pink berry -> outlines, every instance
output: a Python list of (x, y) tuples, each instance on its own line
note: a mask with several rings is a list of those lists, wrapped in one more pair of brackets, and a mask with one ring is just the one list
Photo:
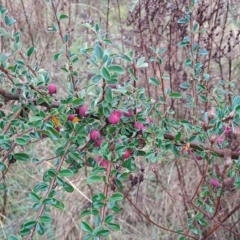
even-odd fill
[(143, 124), (139, 122), (135, 122), (134, 127), (135, 128), (141, 130), (143, 130), (145, 128)]
[(84, 106), (81, 106), (79, 109), (79, 115), (82, 117), (86, 117), (87, 115), (88, 107)]
[(124, 114), (123, 112), (124, 116), (129, 117), (133, 116), (133, 110), (131, 109), (129, 109), (128, 112), (124, 112)]
[(74, 117), (75, 119), (75, 114), (70, 114), (67, 119), (69, 121), (73, 121)]
[(96, 147), (100, 147), (104, 140), (105, 139), (101, 138), (97, 140), (94, 145)]
[(209, 183), (215, 188), (219, 187), (220, 185), (220, 183), (218, 179), (213, 179), (215, 178), (211, 179)]
[(97, 130), (92, 130), (90, 133), (90, 139), (96, 141), (100, 136), (100, 132)]
[(110, 116), (108, 118), (108, 122), (112, 124), (118, 124), (120, 122), (120, 118), (118, 113), (117, 115), (115, 112), (112, 112)]
[(226, 135), (230, 135), (232, 132), (232, 128), (228, 126), (223, 126), (222, 128), (223, 130)]
[(114, 110), (113, 113), (116, 114), (120, 119), (122, 115), (122, 111), (120, 110)]
[(201, 156), (195, 155), (195, 157), (194, 155), (195, 159), (199, 161), (203, 159)]
[(131, 151), (128, 149), (126, 149), (124, 154), (123, 159), (126, 159), (130, 157), (131, 155)]
[(52, 95), (56, 93), (57, 91), (55, 84), (49, 84), (48, 87), (49, 94)]
[(153, 123), (153, 120), (149, 117), (147, 117), (146, 120), (148, 124)]
[(142, 109), (140, 108), (136, 108), (136, 113), (138, 113), (142, 111)]
[(117, 85), (115, 84), (108, 84), (109, 87), (113, 89), (116, 89), (117, 87)]
[(104, 159), (102, 158), (104, 157), (99, 156), (96, 161), (97, 161), (99, 166), (106, 168), (107, 168), (107, 167), (109, 163), (110, 162)]

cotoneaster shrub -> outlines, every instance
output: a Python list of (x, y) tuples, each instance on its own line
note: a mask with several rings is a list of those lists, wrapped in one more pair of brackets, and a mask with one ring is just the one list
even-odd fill
[[(102, 189), (88, 197), (91, 206), (79, 213), (81, 219), (79, 226), (85, 233), (84, 239), (99, 239), (108, 238), (112, 231), (118, 231), (122, 224), (116, 219), (119, 212), (125, 210), (121, 206), (122, 202), (127, 202), (147, 221), (163, 231), (183, 239), (206, 239), (220, 227), (239, 237), (239, 230), (234, 227), (237, 221), (228, 226), (224, 223), (240, 209), (240, 202), (236, 203), (228, 213), (221, 215), (221, 201), (225, 196), (229, 188), (239, 189), (239, 174), (240, 168), (239, 159), (239, 121), (240, 97), (231, 89), (224, 91), (220, 88), (210, 89), (211, 75), (203, 69), (200, 57), (208, 54), (195, 40), (194, 35), (199, 30), (199, 24), (191, 19), (191, 12), (198, 2), (193, 0), (187, 10), (177, 23), (192, 27), (191, 36), (185, 36), (178, 46), (189, 53), (186, 66), (192, 73), (192, 79), (180, 86), (182, 90), (194, 91), (194, 97), (182, 91), (176, 92), (168, 88), (156, 99), (146, 96), (144, 87), (136, 86), (140, 78), (142, 69), (148, 68), (148, 60), (161, 65), (161, 50), (152, 48), (155, 57), (148, 59), (142, 56), (137, 56), (131, 49), (122, 55), (115, 50), (114, 44), (97, 25), (84, 24), (96, 39), (92, 46), (79, 46), (81, 58), (70, 50), (68, 34), (61, 31), (61, 22), (69, 16), (57, 12), (54, 3), (49, 4), (53, 8), (54, 22), (47, 30), (51, 33), (58, 33), (63, 46), (53, 57), (53, 61), (59, 61), (61, 70), (65, 73), (63, 81), (67, 81), (66, 97), (55, 97), (58, 90), (49, 72), (35, 64), (29, 64), (29, 60), (38, 51), (33, 45), (26, 49), (22, 48), (20, 32), (15, 31), (13, 27), (15, 20), (9, 16), (6, 9), (0, 4), (2, 26), (0, 30), (1, 38), (10, 42), (11, 53), (3, 52), (0, 57), (0, 72), (2, 104), (10, 101), (8, 112), (1, 111), (0, 130), (1, 178), (0, 191), (5, 197), (9, 188), (5, 183), (9, 168), (14, 168), (15, 162), (41, 162), (32, 157), (28, 147), (41, 141), (50, 140), (56, 148), (51, 149), (55, 156), (52, 168), (43, 169), (42, 181), (36, 184), (33, 189), (26, 189), (29, 193), (35, 217), (22, 223), (17, 236), (8, 234), (8, 239), (33, 239), (35, 234), (44, 235), (48, 224), (52, 222), (51, 213), (53, 208), (64, 211), (64, 201), (56, 194), (62, 191), (72, 193), (75, 189), (66, 179), (88, 172), (85, 185), (99, 185)], [(174, 202), (181, 202), (187, 215), (176, 230), (162, 224), (152, 218), (132, 200), (130, 193), (133, 188), (144, 181), (144, 167), (138, 171), (137, 166), (139, 159), (144, 159), (145, 166), (150, 165), (155, 176), (155, 180), (164, 190), (167, 196)], [(179, 193), (173, 193), (159, 174), (162, 160), (167, 156), (171, 156), (178, 170)], [(183, 161), (192, 160), (198, 169), (192, 196), (184, 186)], [(183, 98), (193, 114), (192, 119), (175, 119), (173, 103)], [(81, 86), (81, 73), (74, 69), (83, 61), (87, 61), (91, 78), (86, 86)], [(198, 111), (196, 102), (198, 98), (209, 103), (211, 109), (207, 112)], [(147, 80), (157, 88), (167, 80), (165, 73), (160, 80), (154, 76)], [(224, 100), (231, 93), (233, 101), (229, 102)], [(219, 158), (224, 160), (217, 164)], [(61, 60), (68, 64), (61, 64)]]

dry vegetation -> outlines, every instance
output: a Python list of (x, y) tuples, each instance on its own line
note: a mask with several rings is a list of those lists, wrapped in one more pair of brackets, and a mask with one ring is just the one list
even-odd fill
[[(230, 90), (227, 101), (231, 102), (231, 93), (230, 84), (235, 84), (234, 93), (238, 93), (239, 57), (240, 50), (239, 40), (240, 34), (238, 18), (239, 3), (234, 1), (215, 0), (211, 1), (199, 1), (198, 8), (194, 9), (191, 28), (196, 20), (205, 30), (194, 35), (190, 34), (190, 29), (176, 23), (184, 14), (186, 1), (182, 0), (171, 1), (165, 0), (139, 0), (132, 12), (127, 11), (130, 7), (129, 1), (111, 0), (98, 1), (92, 0), (80, 1), (76, 0), (66, 1), (57, 1), (58, 10), (65, 13), (70, 17), (65, 21), (64, 30), (69, 33), (73, 50), (79, 53), (79, 46), (92, 41), (92, 36), (80, 24), (87, 22), (91, 24), (98, 22), (109, 32), (109, 38), (115, 39), (116, 45), (120, 52), (127, 49), (134, 49), (137, 56), (145, 56), (148, 60), (155, 55), (149, 47), (168, 49), (162, 54), (163, 64), (151, 63), (149, 68), (142, 70), (139, 85), (145, 86), (150, 96), (157, 99), (168, 87), (175, 90), (194, 96), (196, 92), (184, 91), (178, 86), (191, 78), (191, 73), (183, 64), (189, 53), (178, 48), (177, 45), (184, 37), (188, 35), (209, 51), (209, 55), (200, 57), (203, 62), (203, 67), (212, 76), (215, 85), (221, 80), (225, 80), (226, 84), (222, 86), (222, 91)], [(14, 28), (22, 30), (22, 41), (25, 46), (34, 46), (39, 50), (31, 60), (51, 73), (51, 77), (61, 89), (58, 94), (63, 96), (66, 83), (61, 80), (62, 73), (55, 70), (59, 67), (51, 62), (52, 56), (58, 49), (60, 45), (59, 38), (45, 31), (52, 21), (52, 10), (44, 0), (3, 0), (2, 3), (17, 21)], [(52, 166), (51, 161), (45, 161), (41, 164), (18, 164), (18, 168), (10, 169), (6, 179), (6, 183), (8, 187), (7, 199), (0, 198), (0, 206), (6, 200), (6, 211), (2, 216), (0, 224), (0, 239), (5, 239), (9, 233), (17, 233), (21, 224), (26, 218), (30, 219), (36, 212), (30, 209), (31, 203), (28, 199), (28, 190), (41, 180), (43, 170)], [(191, 217), (192, 206), (171, 199), (156, 179), (150, 166), (139, 159), (137, 159), (138, 168), (145, 167), (144, 180), (139, 186), (135, 186), (130, 193), (132, 199), (143, 212), (149, 216), (156, 222), (171, 229), (185, 228), (186, 219)], [(52, 239), (67, 240), (82, 239), (83, 234), (79, 227), (81, 210), (88, 207), (89, 202), (86, 196), (91, 198), (91, 194), (97, 191), (101, 186), (86, 186), (84, 182), (86, 178), (86, 173), (83, 169), (71, 182), (75, 189), (74, 193), (70, 194), (61, 192), (61, 198), (67, 207), (65, 211), (53, 210), (52, 215), (55, 220), (45, 236), (34, 239)], [(203, 161), (197, 166), (191, 156), (183, 159), (174, 159), (174, 157), (164, 156), (158, 170), (161, 182), (177, 198), (183, 189), (187, 190), (187, 196), (193, 196), (193, 188), (200, 177), (198, 169), (202, 167)], [(123, 227), (121, 231), (113, 234), (110, 239), (140, 240), (177, 239), (176, 235), (162, 230), (153, 225), (145, 219), (127, 202), (121, 206), (125, 209), (117, 217)], [(29, 148), (33, 158), (48, 159), (52, 157), (50, 149), (56, 147), (48, 140), (44, 140)], [(227, 212), (240, 202), (239, 194), (236, 190), (229, 190), (221, 204), (222, 213)], [(177, 119), (186, 118), (191, 120), (191, 113), (182, 100), (173, 101), (168, 103), (175, 107)], [(223, 228), (219, 228), (209, 239), (239, 239)], [(161, 77), (164, 73), (167, 77), (159, 89), (148, 84), (149, 77)], [(89, 79), (89, 73), (85, 71), (87, 64), (83, 62), (76, 70), (82, 73), (81, 79), (83, 86)], [(198, 111), (207, 111), (211, 104), (208, 100), (205, 104), (197, 101)], [(226, 223), (227, 227), (240, 218), (239, 213), (232, 216)], [(8, 41), (1, 40), (1, 51), (8, 49)], [(231, 229), (239, 233), (239, 228), (237, 224)], [(207, 87), (214, 88), (212, 83)], [(215, 224), (210, 223), (209, 229)], [(207, 92), (204, 97), (209, 98)], [(199, 60), (195, 58), (195, 63)], [(215, 94), (219, 94), (217, 89)], [(219, 159), (219, 164), (223, 160)]]

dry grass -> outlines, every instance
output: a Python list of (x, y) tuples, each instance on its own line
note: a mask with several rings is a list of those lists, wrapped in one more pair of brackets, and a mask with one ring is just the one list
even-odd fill
[[(127, 1), (110, 1), (108, 14), (108, 0), (97, 3), (93, 0), (79, 2), (75, 1), (58, 1), (58, 8), (70, 16), (63, 25), (63, 29), (69, 33), (72, 38), (71, 43), (74, 51), (78, 52), (78, 46), (94, 40), (89, 32), (81, 27), (81, 23), (88, 22), (93, 23), (100, 22), (105, 29), (109, 29), (110, 35), (119, 43), (115, 47), (122, 51), (128, 48), (134, 48), (138, 56), (143, 55), (149, 58), (152, 54), (146, 46), (150, 45), (158, 48), (165, 47), (171, 52), (163, 55), (164, 63), (160, 68), (156, 64), (152, 64), (150, 69), (139, 73), (144, 79), (140, 84), (145, 86), (150, 96), (157, 98), (161, 90), (151, 87), (146, 80), (153, 75), (158, 77), (164, 72), (170, 76), (169, 81), (165, 83), (165, 89), (169, 86), (176, 91), (180, 91), (179, 84), (190, 78), (190, 73), (181, 67), (188, 53), (176, 48), (176, 44), (188, 33), (189, 29), (181, 28), (175, 22), (183, 15), (185, 1), (178, 1), (178, 7), (165, 0), (152, 1), (142, 0), (131, 14), (127, 13)], [(224, 1), (200, 1), (200, 12), (196, 9), (196, 16), (202, 20), (202, 26), (208, 30), (194, 37), (204, 47), (211, 52), (210, 58), (204, 57), (204, 68), (209, 70), (216, 82), (222, 79), (234, 80), (239, 73), (237, 69), (239, 65), (238, 56), (240, 52), (238, 42), (239, 32), (236, 25), (238, 3), (234, 4), (230, 13)], [(58, 51), (61, 46), (59, 38), (46, 32), (46, 28), (50, 25), (53, 19), (51, 9), (43, 0), (3, 0), (3, 4), (17, 21), (16, 28), (22, 30), (22, 40), (25, 46), (35, 46), (39, 52), (30, 60), (51, 73), (53, 79), (60, 87), (59, 96), (64, 95), (67, 84), (61, 80), (63, 75), (58, 69), (60, 63), (51, 61), (53, 54)], [(29, 191), (42, 180), (44, 169), (50, 168), (54, 165), (54, 161), (46, 161), (39, 165), (33, 163), (16, 163), (9, 171), (6, 177), (6, 183), (8, 187), (6, 213), (3, 220), (0, 224), (0, 239), (5, 239), (11, 233), (17, 234), (20, 226), (26, 219), (33, 219), (36, 213), (31, 208), (32, 203), (28, 197)], [(186, 222), (193, 212), (192, 207), (175, 200), (170, 197), (157, 181), (152, 170), (152, 165), (136, 158), (139, 171), (141, 166), (145, 166), (144, 180), (139, 186), (135, 186), (129, 193), (133, 202), (146, 214), (157, 223), (172, 229), (185, 229)], [(65, 205), (65, 211), (52, 209), (53, 224), (48, 226), (47, 233), (44, 237), (37, 237), (33, 239), (52, 240), (75, 240), (84, 238), (79, 226), (81, 211), (89, 206), (89, 201), (85, 196), (91, 199), (91, 194), (100, 190), (101, 186), (85, 186), (86, 174), (85, 169), (81, 169), (77, 176), (69, 180), (76, 190), (71, 194), (60, 192), (56, 197), (62, 199)], [(177, 159), (173, 156), (163, 156), (158, 172), (164, 187), (177, 198), (183, 192), (182, 188), (187, 189), (187, 195), (192, 196), (199, 180), (201, 177), (196, 163), (191, 157), (187, 158)], [(126, 200), (122, 205), (123, 211), (115, 217), (122, 225), (121, 231), (112, 234), (108, 239), (141, 240), (173, 240), (179, 237), (160, 229), (151, 224), (138, 213)], [(46, 139), (30, 146), (28, 150), (33, 157), (41, 160), (50, 158), (56, 146)], [(228, 212), (239, 202), (239, 193), (235, 191), (229, 191), (222, 204), (223, 211)], [(233, 235), (223, 229), (219, 228), (211, 239), (223, 239), (236, 240)], [(175, 104), (177, 117), (191, 116), (191, 112), (185, 107), (182, 101)], [(88, 72), (84, 71), (87, 63), (83, 63), (75, 69), (82, 72), (82, 83), (87, 82), (89, 78)], [(236, 221), (240, 217), (237, 213), (226, 224)], [(1, 41), (1, 49), (7, 49), (7, 42)], [(207, 102), (201, 109), (209, 107)], [(176, 166), (180, 167), (181, 177)], [(182, 108), (182, 113), (176, 110)], [(200, 167), (205, 163), (199, 162)], [(130, 186), (128, 181), (125, 186)], [(208, 37), (212, 34), (216, 37)], [(2, 205), (4, 199), (0, 199)], [(231, 52), (228, 51), (230, 45)]]

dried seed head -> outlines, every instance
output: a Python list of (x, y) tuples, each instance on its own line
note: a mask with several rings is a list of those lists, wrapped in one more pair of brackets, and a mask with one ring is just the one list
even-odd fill
[(230, 178), (226, 178), (223, 182), (223, 186), (229, 188), (233, 186), (235, 181), (235, 178), (233, 177), (228, 177)]
[(231, 113), (230, 111), (229, 118), (231, 118), (231, 119), (235, 117), (235, 111), (232, 111)]
[(239, 140), (238, 139), (234, 139), (234, 141), (233, 139), (230, 146), (232, 151), (235, 151), (239, 146)]
[(134, 176), (133, 180), (131, 182), (132, 187), (133, 186), (137, 184), (138, 182), (138, 176)]
[(134, 177), (132, 173), (129, 175), (129, 180), (131, 180), (132, 181)]
[(232, 132), (232, 128), (228, 126), (223, 126), (222, 128), (223, 130), (226, 135), (230, 135)]
[(220, 168), (218, 164), (216, 164), (215, 167), (216, 174), (219, 176), (222, 176), (223, 172)]
[(117, 190), (116, 189), (115, 185), (111, 184), (111, 190), (113, 191)]
[(142, 165), (141, 167), (140, 170), (143, 174), (145, 170), (145, 169)]
[(152, 166), (152, 170), (153, 172), (157, 172), (158, 168), (158, 166), (159, 165), (155, 164)]
[(229, 149), (225, 149), (224, 152), (224, 159), (225, 161), (224, 166), (227, 167), (231, 166), (232, 164), (231, 153), (233, 152)]
[(239, 137), (240, 135), (240, 128), (239, 127), (235, 127), (233, 133), (235, 138)]
[(213, 108), (212, 107), (208, 113), (208, 119), (210, 120), (214, 119), (215, 115), (215, 109)]
[(140, 174), (139, 179), (139, 183), (144, 181), (144, 175), (142, 174)]
[(210, 141), (212, 144), (215, 143), (215, 142), (218, 138), (219, 137), (215, 134), (214, 134), (210, 137)]

